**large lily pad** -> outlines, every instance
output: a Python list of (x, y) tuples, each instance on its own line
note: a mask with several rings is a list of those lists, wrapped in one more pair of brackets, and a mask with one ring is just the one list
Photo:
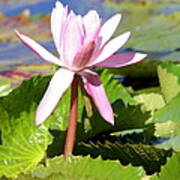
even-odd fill
[[(47, 147), (51, 142), (51, 137), (46, 126), (35, 127), (34, 122), (35, 113), (34, 109), (35, 107), (35, 102), (39, 99), (39, 95), (42, 93), (44, 85), (39, 82), (37, 86), (36, 82), (37, 78), (29, 80), (31, 83), (25, 81), (21, 87), (15, 90), (7, 96), (0, 99), (0, 120), (1, 122), (0, 127), (2, 144), (0, 146), (0, 176), (4, 175), (7, 177), (14, 177), (21, 172), (25, 172), (36, 166), (40, 161), (44, 158)], [(34, 86), (39, 87), (40, 90), (37, 92)], [(28, 93), (31, 96), (27, 96)]]
[(143, 175), (142, 170), (143, 169), (130, 166), (125, 166), (127, 167), (122, 166), (118, 161), (104, 161), (100, 158), (94, 159), (89, 158), (91, 157), (70, 157), (68, 162), (64, 162), (64, 161), (63, 157), (57, 157), (53, 159), (48, 159), (45, 166), (41, 165), (35, 169), (28, 175), (23, 175), (18, 177), (19, 180), (57, 180), (62, 179), (67, 180), (71, 179), (76, 180), (82, 179), (80, 180), (90, 180), (94, 179), (99, 180), (103, 179), (114, 180), (119, 180), (117, 179), (122, 178), (125, 180), (139, 180)]

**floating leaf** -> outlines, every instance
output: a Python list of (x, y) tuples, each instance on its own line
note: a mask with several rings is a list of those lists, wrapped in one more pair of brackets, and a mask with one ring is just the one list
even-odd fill
[(130, 163), (134, 166), (143, 166), (146, 171), (147, 174), (151, 174), (157, 171), (159, 172), (160, 170), (160, 166), (166, 163), (166, 158), (171, 155), (171, 150), (167, 151), (166, 151), (162, 149), (155, 148), (154, 146), (145, 145), (141, 144), (121, 144), (120, 141), (114, 141), (110, 142), (105, 140), (105, 142), (101, 142), (97, 141), (96, 143), (91, 142), (87, 143), (82, 143), (78, 144), (75, 150), (76, 154), (90, 155), (94, 157), (96, 157), (100, 155), (105, 159), (112, 159), (116, 160), (117, 159), (121, 161), (121, 163), (126, 165)]
[[(47, 147), (51, 142), (51, 137), (46, 126), (35, 126), (34, 122), (36, 102), (39, 101), (39, 96), (42, 96), (44, 89), (47, 84), (42, 83), (42, 79), (40, 76), (24, 82), (21, 87), (17, 88), (11, 93), (7, 96), (0, 99), (0, 125), (2, 145), (0, 145), (0, 176), (4, 175), (7, 177), (14, 177), (21, 172), (26, 172), (34, 167), (44, 158)], [(45, 80), (47, 83), (48, 78), (45, 78)]]
[(179, 29), (178, 23), (179, 17), (174, 18), (173, 16), (160, 15), (155, 17), (150, 18), (144, 23), (143, 24), (138, 26), (133, 30), (134, 34), (134, 35), (127, 44), (128, 47), (133, 47), (140, 50), (154, 52), (169, 51), (177, 49), (179, 46), (180, 37), (179, 33), (180, 27)]
[[(155, 135), (158, 136), (164, 137), (168, 137), (169, 139), (164, 142), (160, 144), (158, 144), (158, 147), (165, 148), (165, 149), (170, 148), (171, 148), (177, 151), (177, 150), (179, 151), (180, 149), (177, 137), (179, 137), (180, 131), (180, 123), (179, 119), (180, 115), (180, 110), (179, 106), (180, 102), (180, 94), (174, 98), (165, 106), (154, 113), (154, 117), (152, 118), (153, 122), (157, 122), (155, 124)], [(176, 134), (177, 136), (175, 136)]]
[(163, 63), (159, 66), (158, 67), (158, 73), (161, 89), (166, 101), (168, 102), (180, 92), (180, 65), (176, 64), (168, 63)]
[(167, 121), (163, 123), (155, 123), (155, 135), (159, 137), (160, 136), (173, 136), (179, 134), (180, 134), (180, 122)]
[(153, 122), (156, 122), (161, 123), (170, 121), (175, 122), (180, 122), (180, 105), (179, 107), (180, 103), (180, 94), (179, 94), (174, 98), (165, 106), (160, 109), (154, 113)]
[(18, 177), (18, 180), (57, 180), (61, 179), (66, 180), (71, 180), (69, 179), (78, 180), (80, 179), (85, 180), (90, 180), (94, 179), (99, 180), (105, 179), (112, 180), (119, 180), (119, 178), (122, 178), (126, 180), (139, 180), (143, 175), (142, 170), (143, 169), (130, 166), (125, 166), (127, 167), (122, 166), (118, 161), (105, 161), (100, 158), (93, 159), (89, 157), (72, 157), (74, 156), (70, 157), (68, 162), (64, 162), (64, 158), (62, 157), (57, 157), (53, 159), (49, 159), (46, 161), (46, 165), (41, 165), (35, 169), (28, 175), (23, 175)]
[(126, 89), (126, 88), (121, 85), (119, 81), (113, 79), (113, 74), (106, 70), (104, 70), (101, 74), (100, 78), (103, 83), (103, 85), (107, 93), (107, 95), (111, 103), (115, 102), (116, 100), (121, 99), (124, 104), (126, 105), (130, 104), (128, 105), (137, 105), (137, 103), (130, 95)]
[(138, 102), (143, 104), (143, 108), (144, 107), (146, 111), (150, 111), (153, 112), (158, 109), (163, 108), (161, 107), (165, 106), (165, 103), (162, 95), (158, 93), (149, 93), (147, 94), (141, 94), (134, 97)]
[[(118, 27), (117, 34), (118, 34), (121, 32), (130, 31), (128, 30), (132, 29), (138, 25), (139, 25), (145, 22), (151, 17), (154, 15), (154, 11), (161, 5), (157, 3), (154, 3), (150, 2), (146, 3), (139, 1), (135, 1), (131, 2), (129, 1), (111, 0), (106, 0), (105, 3), (108, 7), (112, 7), (114, 9), (118, 12), (125, 13), (126, 15), (125, 17), (124, 15), (123, 21), (121, 27)], [(157, 16), (157, 13), (156, 14)]]

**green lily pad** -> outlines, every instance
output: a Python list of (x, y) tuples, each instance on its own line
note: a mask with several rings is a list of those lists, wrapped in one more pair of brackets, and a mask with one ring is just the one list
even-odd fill
[(99, 180), (103, 179), (114, 180), (119, 180), (120, 177), (124, 179), (125, 180), (139, 180), (143, 175), (142, 170), (143, 169), (130, 166), (125, 166), (127, 167), (122, 166), (118, 161), (105, 161), (100, 158), (93, 159), (89, 157), (69, 157), (69, 158), (68, 162), (64, 162), (64, 158), (61, 156), (62, 157), (57, 157), (53, 159), (48, 159), (45, 164), (46, 165), (41, 165), (39, 166), (35, 169), (28, 175), (22, 175), (18, 177), (18, 180), (60, 180), (58, 179), (69, 180), (71, 179), (76, 180), (90, 180), (94, 179)]
[[(39, 77), (24, 82), (21, 87), (16, 89), (7, 96), (0, 99), (0, 122), (1, 137), (2, 143), (0, 146), (0, 176), (13, 177), (22, 172), (26, 172), (33, 168), (44, 158), (47, 147), (51, 143), (52, 139), (49, 133), (47, 128), (43, 125), (38, 127), (34, 124), (35, 111), (34, 110), (35, 106), (35, 102), (39, 99), (39, 95), (42, 94), (43, 90), (44, 84), (42, 84)], [(35, 86), (40, 89), (37, 93), (37, 89), (34, 89)], [(37, 85), (37, 79), (39, 80)], [(27, 96), (28, 93), (31, 96)]]
[(178, 64), (167, 63), (163, 63), (157, 67), (159, 68), (157, 69), (160, 83), (161, 89), (162, 92), (164, 96), (166, 101), (168, 102), (179, 93), (180, 93), (180, 65)]
[(155, 113), (153, 118), (153, 122), (156, 122), (161, 123), (170, 121), (175, 122), (180, 122), (180, 118), (179, 120), (180, 114), (180, 105), (179, 107), (180, 101), (180, 95), (179, 93), (176, 97), (171, 100), (168, 104), (157, 111)]
[(152, 113), (156, 110), (162, 108), (164, 105), (165, 107), (165, 104), (164, 99), (162, 95), (158, 93), (148, 93), (146, 94), (141, 94), (134, 97), (139, 103), (142, 103), (143, 107), (146, 111), (151, 111)]
[(176, 49), (179, 47), (179, 43), (178, 43), (180, 39), (179, 31), (180, 29), (178, 25), (179, 17), (169, 16), (164, 15), (160, 15), (149, 19), (144, 23), (143, 24), (136, 27), (133, 31), (133, 36), (127, 44), (126, 46), (128, 47), (132, 47), (139, 50), (145, 51), (156, 52), (167, 51), (171, 51)]

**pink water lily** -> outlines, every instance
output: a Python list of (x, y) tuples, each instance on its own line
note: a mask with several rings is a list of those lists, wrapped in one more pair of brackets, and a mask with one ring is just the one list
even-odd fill
[(61, 97), (73, 81), (74, 77), (78, 75), (82, 80), (85, 89), (87, 93), (92, 99), (102, 117), (109, 123), (114, 124), (114, 120), (113, 111), (109, 102), (102, 84), (97, 73), (93, 72), (91, 68), (94, 66), (101, 67), (120, 67), (139, 62), (146, 57), (146, 54), (137, 53), (123, 54), (114, 54), (117, 50), (123, 46), (130, 37), (130, 32), (127, 32), (110, 40), (121, 19), (121, 14), (116, 14), (104, 23), (103, 24), (101, 19), (95, 10), (91, 10), (84, 16), (77, 15), (72, 11), (68, 12), (68, 8), (63, 6), (58, 0), (51, 14), (51, 30), (55, 44), (55, 45), (60, 56), (56, 57), (36, 42), (28, 37), (16, 31), (16, 33), (22, 42), (43, 59), (49, 62), (57, 65), (61, 67), (54, 75), (51, 80), (45, 94), (40, 103), (36, 113), (36, 124), (40, 124), (47, 119), (55, 108)]

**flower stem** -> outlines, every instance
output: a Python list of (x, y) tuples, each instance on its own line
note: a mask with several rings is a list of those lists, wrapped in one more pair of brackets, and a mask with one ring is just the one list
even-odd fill
[(68, 155), (72, 154), (74, 145), (75, 143), (76, 129), (77, 125), (78, 109), (78, 88), (79, 78), (76, 74), (75, 76), (71, 86), (71, 102), (70, 109), (69, 124), (67, 132), (65, 145), (64, 152), (64, 159), (67, 160), (68, 156)]

